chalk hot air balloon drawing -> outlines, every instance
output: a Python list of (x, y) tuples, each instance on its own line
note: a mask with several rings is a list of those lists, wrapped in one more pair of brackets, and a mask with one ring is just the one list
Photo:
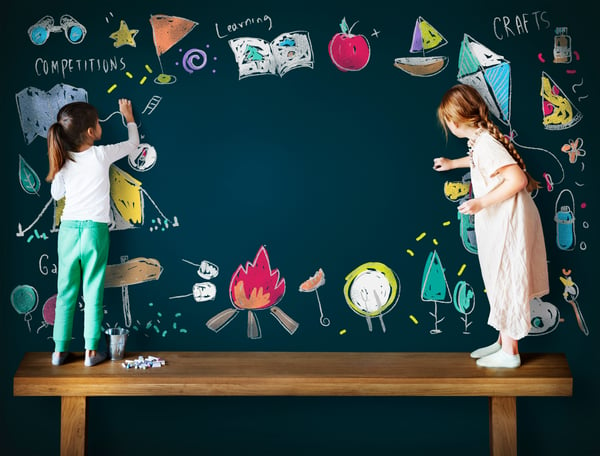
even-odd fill
[(150, 16), (150, 22), (153, 33), (153, 39), (155, 46), (157, 55), (161, 69), (161, 73), (154, 79), (155, 83), (161, 85), (172, 84), (176, 81), (176, 77), (165, 73), (162, 64), (160, 57), (186, 36), (197, 24), (197, 22), (184, 18), (159, 14)]
[(416, 20), (413, 32), (412, 42), (409, 53), (422, 53), (422, 56), (416, 56), (396, 58), (394, 62), (394, 66), (413, 76), (426, 77), (436, 75), (445, 69), (448, 63), (448, 56), (426, 56), (426, 54), (435, 50), (447, 44), (447, 41), (439, 31), (435, 29), (432, 25), (420, 16)]
[(511, 75), (510, 62), (500, 55), (478, 42), (466, 33), (460, 47), (457, 78), (459, 82), (474, 87), (483, 98), (492, 114), (500, 121), (506, 125), (510, 126), (511, 97)]

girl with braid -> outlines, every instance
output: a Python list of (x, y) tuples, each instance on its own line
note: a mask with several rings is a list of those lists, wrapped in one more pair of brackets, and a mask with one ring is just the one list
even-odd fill
[(63, 365), (69, 356), (68, 348), (72, 337), (72, 329), (78, 294), (82, 285), (84, 305), (84, 320), (85, 366), (93, 366), (106, 359), (106, 353), (97, 351), (103, 317), (103, 297), (105, 273), (109, 249), (110, 195), (109, 166), (114, 162), (136, 151), (139, 144), (139, 134), (134, 119), (131, 102), (126, 99), (119, 99), (119, 110), (127, 125), (128, 140), (112, 145), (95, 145), (101, 138), (102, 132), (96, 108), (85, 102), (72, 102), (62, 107), (57, 114), (57, 121), (49, 127), (47, 138), (48, 142), (49, 172), (46, 180), (51, 182), (51, 194), (55, 201), (65, 197), (65, 204), (62, 213), (57, 244), (58, 261), (57, 296), (53, 334), (55, 349), (52, 355), (52, 365)]
[(458, 209), (461, 214), (474, 214), (478, 254), (483, 279), (490, 305), (488, 324), (500, 332), (498, 339), (490, 345), (476, 350), (470, 354), (480, 366), (494, 368), (517, 368), (521, 363), (517, 342), (526, 336), (531, 328), (530, 313), (530, 300), (548, 294), (549, 286), (544, 237), (539, 212), (529, 192), (539, 188), (539, 184), (527, 173), (523, 160), (510, 141), (504, 137), (489, 117), (489, 110), (483, 99), (474, 87), (460, 84), (448, 90), (443, 97), (437, 111), (437, 116), (447, 136), (448, 129), (455, 137), (467, 139), (468, 155), (458, 159), (435, 158), (433, 162), (434, 171), (443, 171), (459, 168), (470, 168), (473, 197), (459, 205)]

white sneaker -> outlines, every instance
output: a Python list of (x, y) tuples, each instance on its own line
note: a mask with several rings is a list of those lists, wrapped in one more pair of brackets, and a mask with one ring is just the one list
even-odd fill
[(500, 350), (501, 348), (501, 344), (497, 341), (492, 344), (488, 346), (480, 348), (474, 351), (470, 354), (471, 358), (477, 359), (480, 358), (490, 355)]
[(509, 354), (502, 350), (496, 352), (487, 356), (481, 358), (476, 361), (477, 365), (482, 367), (499, 368), (516, 368), (520, 366), (521, 362), (519, 354)]

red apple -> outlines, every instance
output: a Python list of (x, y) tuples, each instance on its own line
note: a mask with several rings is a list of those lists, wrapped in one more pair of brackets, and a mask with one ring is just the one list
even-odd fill
[(359, 71), (367, 66), (370, 56), (370, 49), (369, 44), (365, 36), (361, 35), (355, 35), (351, 33), (352, 28), (348, 29), (344, 18), (341, 24), (342, 32), (334, 35), (329, 43), (329, 54), (332, 61), (340, 71)]

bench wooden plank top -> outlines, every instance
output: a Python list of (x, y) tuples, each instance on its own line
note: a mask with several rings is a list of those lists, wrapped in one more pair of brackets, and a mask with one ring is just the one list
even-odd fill
[[(151, 353), (167, 361), (165, 367), (144, 369), (125, 369), (120, 361), (107, 361), (93, 367), (83, 366), (83, 353), (76, 354), (73, 360), (62, 366), (52, 366), (49, 352), (26, 353), (14, 377), (14, 396), (279, 396), (550, 396), (572, 396), (572, 376), (564, 354), (521, 354), (522, 366), (516, 369), (492, 369), (478, 367), (467, 353), (336, 352), (178, 352)], [(128, 353), (126, 359), (136, 359), (139, 353)]]

